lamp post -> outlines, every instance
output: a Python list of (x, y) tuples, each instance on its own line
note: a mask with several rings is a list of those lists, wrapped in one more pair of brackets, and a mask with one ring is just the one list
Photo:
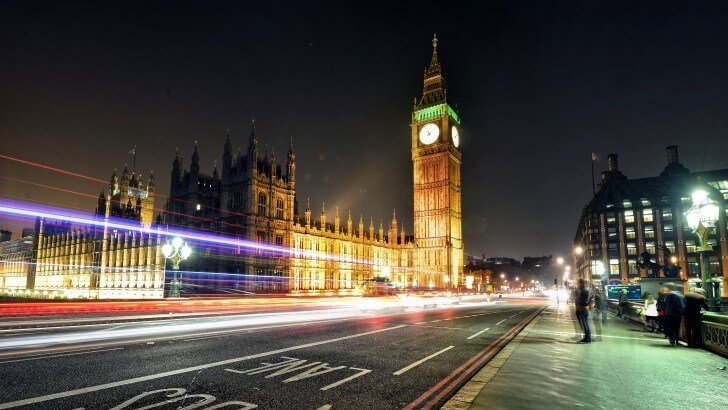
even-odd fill
[(719, 311), (719, 306), (718, 299), (714, 297), (711, 282), (709, 258), (708, 253), (712, 251), (712, 247), (708, 242), (708, 237), (712, 232), (719, 218), (719, 214), (720, 210), (718, 204), (710, 198), (707, 191), (699, 189), (692, 193), (692, 206), (685, 213), (686, 220), (688, 225), (698, 237), (700, 246), (696, 249), (699, 254), (702, 287), (705, 291), (708, 304), (712, 311)]
[(170, 284), (170, 289), (169, 296), (173, 298), (180, 298), (181, 274), (178, 280), (177, 272), (179, 269), (179, 263), (182, 261), (187, 259), (192, 253), (192, 249), (179, 237), (174, 237), (171, 242), (169, 241), (162, 246), (162, 252), (165, 258), (172, 260), (172, 268), (174, 272), (173, 280)]

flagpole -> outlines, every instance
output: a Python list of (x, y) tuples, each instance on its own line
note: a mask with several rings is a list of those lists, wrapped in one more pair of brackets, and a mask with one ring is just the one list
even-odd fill
[(593, 193), (594, 197), (596, 195), (595, 184), (594, 166), (594, 162), (596, 158), (595, 152), (594, 154), (592, 151), (591, 162), (591, 178)]

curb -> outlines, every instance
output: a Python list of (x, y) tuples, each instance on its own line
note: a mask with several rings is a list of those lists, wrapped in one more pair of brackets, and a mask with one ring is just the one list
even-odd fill
[(448, 400), (440, 409), (454, 410), (469, 409), (473, 406), (475, 400), (479, 395), (494, 378), (513, 353), (519, 346), (523, 340), (539, 322), (544, 309), (540, 310), (530, 323), (527, 325), (510, 341), (479, 371)]
[(535, 319), (536, 319), (546, 307), (542, 307), (508, 330), (497, 339), (493, 341), (461, 365), (461, 366), (428, 390), (419, 397), (404, 407), (406, 409), (430, 409), (443, 407), (440, 403), (447, 402), (448, 398), (452, 396), (453, 392), (459, 392), (468, 382), (477, 373), (501, 351)]

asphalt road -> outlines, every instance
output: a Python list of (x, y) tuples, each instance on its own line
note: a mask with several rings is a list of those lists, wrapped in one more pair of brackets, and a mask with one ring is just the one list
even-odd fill
[(431, 309), (409, 308), (403, 311), (362, 311), (358, 309), (331, 309), (284, 313), (237, 315), (58, 327), (54, 326), (4, 329), (0, 335), (0, 408), (18, 407), (44, 409), (136, 409), (149, 408), (220, 409), (272, 408), (296, 409), (393, 408), (435, 406), (441, 403), (505, 341), (519, 324), (523, 324), (545, 305), (536, 301), (505, 300), (497, 303), (476, 303)]

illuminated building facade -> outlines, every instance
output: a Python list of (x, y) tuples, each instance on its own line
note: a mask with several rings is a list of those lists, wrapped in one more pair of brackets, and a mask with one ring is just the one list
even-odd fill
[[(254, 121), (245, 152), (240, 148), (235, 155), (229, 134), (224, 145), (220, 173), (215, 165), (212, 175), (200, 174), (199, 157), (196, 145), (188, 171), (178, 153), (173, 161), (170, 197), (165, 207), (165, 224), (222, 232), (239, 238), (277, 245), (288, 251), (277, 253), (253, 251), (241, 256), (229, 257), (209, 246), (188, 262), (188, 269), (209, 272), (240, 273), (239, 279), (231, 279), (232, 286), (241, 290), (350, 290), (363, 280), (383, 275), (404, 287), (438, 287), (457, 286), (461, 281), (463, 260), (460, 165), (461, 157), (459, 145), (460, 119), (447, 100), (446, 83), (438, 58), (436, 37), (431, 62), (425, 74), (422, 96), (415, 103), (411, 124), (414, 173), (414, 236), (408, 237), (394, 214), (386, 231), (381, 221), (377, 230), (370, 218), (367, 228), (361, 215), (355, 225), (349, 210), (345, 222), (341, 220), (337, 207), (331, 219), (323, 205), (319, 218), (313, 217), (308, 199), (304, 213), (300, 215), (295, 187), (296, 177), (295, 153), (292, 142), (284, 159), (280, 161), (274, 151), (260, 153), (260, 140)], [(215, 276), (209, 276), (210, 284), (201, 286), (215, 288)]]
[(680, 267), (681, 278), (693, 282), (700, 278), (699, 256), (697, 252), (698, 239), (685, 222), (684, 212), (691, 206), (691, 194), (698, 185), (710, 192), (711, 197), (719, 202), (720, 216), (715, 231), (708, 239), (713, 249), (709, 254), (711, 276), (722, 279), (722, 296), (726, 297), (726, 283), (728, 279), (728, 247), (726, 243), (726, 202), (728, 198), (728, 169), (696, 172), (691, 172), (678, 161), (678, 146), (669, 146), (667, 150), (668, 164), (659, 176), (647, 178), (629, 179), (619, 170), (616, 153), (608, 156), (608, 170), (602, 173), (602, 179), (596, 194), (582, 212), (573, 244), (584, 251), (574, 257), (578, 276), (600, 282), (635, 283), (648, 275), (647, 270), (638, 268), (638, 259), (645, 251), (655, 256), (652, 260), (660, 265), (676, 265)]
[[(447, 101), (446, 83), (438, 57), (435, 37), (431, 62), (425, 73), (422, 96), (415, 101), (411, 122), (411, 135), (414, 189), (414, 236), (407, 236), (403, 224), (399, 224), (395, 211), (386, 229), (381, 220), (377, 229), (371, 217), (366, 227), (362, 214), (355, 224), (349, 211), (343, 222), (336, 207), (332, 219), (323, 205), (319, 216), (313, 217), (309, 201), (300, 215), (296, 191), (296, 157), (292, 142), (283, 160), (279, 160), (274, 151), (260, 153), (260, 139), (253, 121), (245, 150), (234, 153), (230, 135), (225, 141), (219, 172), (217, 162), (211, 174), (201, 173), (199, 152), (196, 143), (188, 170), (178, 152), (172, 164), (170, 195), (157, 226), (182, 227), (195, 231), (221, 234), (242, 240), (275, 245), (275, 251), (245, 248), (233, 249), (201, 241), (191, 243), (195, 254), (184, 262), (183, 292), (253, 291), (350, 292), (363, 281), (382, 276), (403, 287), (456, 287), (462, 285), (463, 257), (460, 167), (460, 117)], [(165, 266), (159, 235), (109, 229), (103, 226), (89, 228), (40, 219), (36, 224), (32, 255), (27, 263), (26, 289), (37, 293), (90, 298), (160, 298), (164, 296)], [(152, 227), (154, 208), (154, 178), (150, 174), (145, 187), (141, 177), (125, 168), (120, 176), (114, 171), (107, 191), (99, 194), (96, 215), (98, 219), (121, 218), (136, 221), (144, 228)]]
[[(0, 292), (15, 295), (101, 299), (131, 299), (160, 298), (164, 297), (165, 265), (161, 250), (161, 237), (157, 234), (145, 234), (131, 230), (121, 230), (102, 227), (76, 226), (68, 222), (55, 221), (38, 218), (33, 236), (24, 237), (12, 252), (1, 247), (2, 261), (0, 273)], [(154, 197), (154, 181), (151, 175), (145, 188), (142, 184), (139, 177), (125, 169), (119, 179), (115, 170), (111, 179), (108, 192), (99, 194), (96, 217), (102, 220), (112, 218), (138, 222), (140, 227), (149, 228), (152, 222)]]

